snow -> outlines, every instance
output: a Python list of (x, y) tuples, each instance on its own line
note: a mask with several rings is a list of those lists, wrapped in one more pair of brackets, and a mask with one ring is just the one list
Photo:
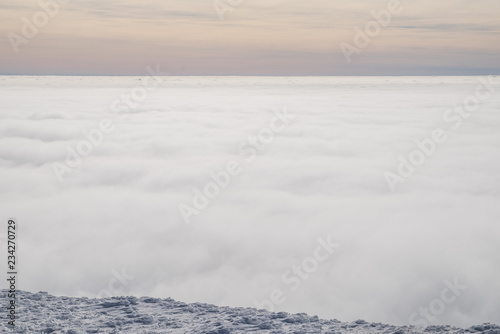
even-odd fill
[[(119, 297), (100, 299), (56, 297), (44, 292), (32, 293), (20, 292), (19, 296), (21, 320), (14, 331), (2, 324), (0, 329), (13, 333), (64, 333), (68, 334), (93, 333), (152, 333), (233, 334), (253, 333), (260, 334), (316, 334), (321, 333), (328, 334), (345, 333), (368, 334), (388, 333), (395, 334), (427, 333), (454, 334), (500, 334), (500, 326), (485, 324), (464, 329), (448, 326), (432, 326), (425, 328), (406, 326), (400, 327), (378, 323), (369, 323), (363, 320), (357, 320), (350, 323), (344, 323), (337, 320), (324, 320), (303, 313), (297, 314), (289, 314), (285, 312), (273, 313), (261, 309), (218, 307), (213, 305), (198, 303), (188, 304), (170, 299), (163, 299), (144, 297)], [(2, 290), (1, 298), (5, 298), (7, 290)]]
[[(148, 296), (239, 307), (255, 307), (255, 303), (270, 299), (273, 290), (282, 290), (285, 300), (274, 307), (276, 311), (315, 314), (324, 319), (337, 318), (346, 321), (364, 320), (408, 326), (411, 314), (439, 299), (447, 281), (457, 281), (467, 287), (430, 325), (450, 325), (466, 327), (485, 322), (500, 323), (500, 290), (496, 288), (500, 277), (500, 149), (500, 78), (491, 78), (495, 92), (455, 130), (455, 122), (445, 122), (442, 115), (475, 93), (477, 77), (163, 77), (163, 82), (123, 118), (123, 113), (113, 111), (113, 102), (143, 85), (145, 77), (46, 77), (0, 76), (0, 217), (16, 217), (19, 224), (19, 290), (46, 291), (57, 296), (94, 297), (107, 291), (114, 295)], [(211, 181), (210, 173), (224, 171), (231, 160), (239, 161), (243, 171), (187, 225), (179, 211), (179, 204), (192, 202), (195, 192)], [(383, 174), (397, 171), (400, 156), (408, 157), (416, 148), (415, 140), (430, 139), (435, 128), (445, 129), (448, 139), (392, 193)], [(109, 118), (114, 128), (60, 183), (51, 166), (65, 161), (68, 147), (74, 148), (87, 137), (81, 131), (98, 129), (103, 118)], [(268, 127), (276, 114), (285, 110), (296, 117), (252, 160), (238, 146)], [(340, 247), (314, 271), (295, 285), (281, 279), (293, 266), (307, 264), (318, 244), (317, 239), (330, 237)], [(115, 274), (124, 272), (131, 278), (120, 283)], [(6, 272), (5, 261), (0, 261), (0, 271)]]

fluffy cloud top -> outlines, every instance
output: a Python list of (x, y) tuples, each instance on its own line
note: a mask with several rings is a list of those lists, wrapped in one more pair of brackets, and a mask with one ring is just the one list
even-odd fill
[[(268, 299), (275, 288), (283, 291), (286, 300), (275, 307), (279, 310), (308, 313), (346, 321), (360, 319), (408, 325), (410, 315), (440, 297), (446, 280), (468, 286), (433, 323), (462, 325), (499, 321), (500, 238), (499, 175), (500, 85), (493, 85), (495, 92), (455, 130), (442, 118), (446, 111), (473, 95), (479, 83), (474, 77), (295, 78), (233, 77), (191, 78), (169, 77), (126, 114), (113, 111), (114, 101), (142, 86), (141, 78), (15, 77), (0, 77), (1, 110), (0, 115), (0, 217), (17, 217), (20, 227), (19, 233), (20, 289), (33, 291), (44, 290), (55, 294), (97, 296), (122, 269), (135, 279), (114, 286), (119, 293), (164, 297), (234, 306), (255, 306), (253, 302)], [(179, 203), (192, 203), (195, 188), (202, 189), (211, 179), (210, 173), (222, 171), (230, 160), (238, 161), (243, 171), (187, 225), (179, 211)], [(406, 157), (417, 148), (414, 141), (429, 138), (435, 128), (443, 128), (449, 138), (392, 193), (383, 175), (388, 171), (396, 173), (400, 155)], [(75, 148), (86, 138), (82, 131), (95, 129), (104, 117), (110, 119), (114, 128), (88, 156), (59, 182), (51, 164), (65, 161), (68, 147)], [(329, 237), (341, 246), (293, 291), (281, 276), (313, 255), (319, 239)], [(296, 117), (250, 160), (239, 146), (269, 127), (270, 122), (283, 108)]]

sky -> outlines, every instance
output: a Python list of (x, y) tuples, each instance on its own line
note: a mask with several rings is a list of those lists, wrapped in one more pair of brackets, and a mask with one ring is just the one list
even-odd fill
[[(416, 1), (402, 0), (390, 16), (390, 22), (378, 28), (369, 22), (373, 21), (372, 12), (388, 11), (389, 1), (373, 0), (344, 1), (340, 0), (192, 0), (167, 0), (163, 1), (141, 0), (104, 1), (88, 0), (62, 0), (54, 7), (55, 0), (3, 0), (0, 9), (0, 74), (119, 75), (144, 75), (146, 67), (158, 64), (171, 75), (463, 75), (496, 74), (500, 73), (500, 5), (497, 0), (422, 0)], [(372, 27), (368, 43), (355, 44), (355, 35), (364, 33), (367, 26)], [(357, 49), (348, 58), (342, 50), (342, 45), (352, 50)], [(215, 8), (225, 8), (223, 14)], [(45, 13), (43, 7), (48, 8), (49, 15)]]

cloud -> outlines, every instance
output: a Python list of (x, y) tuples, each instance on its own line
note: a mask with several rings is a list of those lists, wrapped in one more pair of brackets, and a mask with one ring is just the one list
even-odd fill
[[(397, 155), (410, 153), (415, 147), (414, 140), (424, 138), (442, 122), (443, 111), (473, 93), (477, 83), (473, 77), (291, 78), (255, 77), (169, 78), (124, 120), (110, 109), (112, 100), (139, 84), (138, 78), (18, 77), (3, 77), (0, 86), (3, 93), (0, 133), (0, 215), (19, 219), (21, 290), (43, 290), (60, 295), (95, 295), (107, 287), (115, 269), (135, 276), (123, 293), (236, 306), (254, 306), (254, 301), (266, 299), (274, 288), (289, 288), (282, 281), (282, 274), (311, 254), (319, 237), (331, 236), (341, 247), (277, 307), (280, 311), (303, 312), (346, 321), (361, 319), (407, 325), (409, 316), (439, 297), (445, 280), (458, 280), (469, 287), (434, 323), (466, 326), (486, 322), (499, 322), (499, 293), (495, 288), (500, 277), (499, 216), (500, 154), (494, 143), (498, 143), (498, 93), (487, 101), (396, 193), (391, 193), (382, 174), (397, 167)], [(242, 162), (243, 172), (188, 226), (178, 211), (179, 203), (192, 201), (194, 187), (202, 188), (211, 179), (210, 172), (220, 171), (232, 159)], [(73, 147), (84, 138), (81, 129), (92, 129), (104, 117), (112, 119), (116, 127), (83, 163), (59, 183), (49, 164), (65, 159), (67, 144)], [(238, 151), (239, 144), (268, 126), (275, 109), (285, 107), (298, 118), (261, 151), (253, 163), (245, 163), (248, 156)]]

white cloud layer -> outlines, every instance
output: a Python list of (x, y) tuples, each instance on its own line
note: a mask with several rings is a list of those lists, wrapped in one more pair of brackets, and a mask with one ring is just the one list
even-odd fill
[[(19, 220), (19, 288), (31, 291), (44, 290), (54, 294), (94, 296), (107, 287), (115, 268), (135, 277), (122, 293), (235, 306), (254, 306), (254, 301), (267, 299), (274, 288), (286, 291), (286, 300), (276, 310), (307, 313), (345, 321), (361, 319), (407, 325), (411, 314), (440, 296), (445, 280), (457, 280), (468, 287), (433, 323), (438, 324), (470, 325), (489, 321), (500, 323), (500, 266), (500, 167), (500, 80), (494, 77), (496, 92), (455, 132), (442, 118), (445, 110), (461, 103), (479, 85), (476, 77), (292, 78), (208, 78), (170, 77), (124, 119), (110, 110), (113, 100), (140, 84), (139, 78), (0, 77), (0, 218), (15, 217)], [(180, 202), (191, 203), (194, 187), (201, 188), (211, 180), (208, 173), (223, 170), (228, 160), (241, 161), (244, 171), (187, 226), (178, 211)], [(398, 168), (398, 155), (406, 156), (416, 148), (413, 140), (427, 138), (435, 127), (443, 127), (450, 138), (392, 194), (383, 175)], [(116, 127), (81, 165), (59, 183), (50, 164), (66, 159), (66, 145), (74, 146), (84, 138), (82, 130), (95, 128), (103, 117), (112, 119)], [(293, 292), (281, 280), (282, 274), (311, 255), (317, 245), (317, 238), (330, 236), (342, 246)], [(238, 145), (268, 125), (276, 110), (284, 107), (297, 118), (249, 164), (238, 151)]]

